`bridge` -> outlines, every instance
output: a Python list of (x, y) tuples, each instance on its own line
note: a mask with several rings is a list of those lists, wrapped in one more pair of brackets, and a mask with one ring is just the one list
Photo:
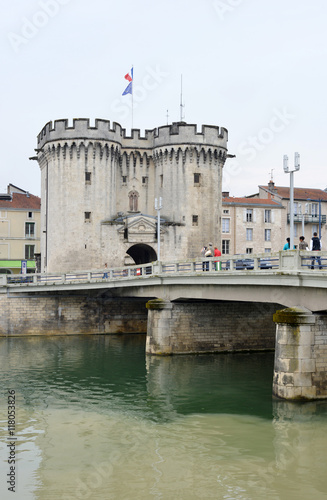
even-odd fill
[[(270, 303), (278, 303), (287, 307), (302, 305), (314, 312), (327, 310), (327, 252), (312, 252), (311, 251), (282, 251), (271, 254), (241, 255), (224, 257), (187, 260), (180, 262), (156, 262), (139, 265), (99, 270), (79, 271), (61, 274), (42, 274), (8, 275), (0, 276), (0, 293), (30, 293), (62, 291), (105, 290), (116, 296), (151, 297), (174, 301), (183, 299), (240, 301)], [(317, 262), (317, 255), (320, 259), (320, 263)]]
[(43, 335), (143, 332), (147, 334), (146, 353), (158, 355), (224, 352), (275, 349), (275, 366), (273, 391), (277, 396), (288, 399), (327, 399), (327, 253), (292, 250), (268, 254), (227, 256), (171, 262), (156, 262), (110, 269), (81, 271), (59, 274), (4, 275), (0, 277), (0, 336)]

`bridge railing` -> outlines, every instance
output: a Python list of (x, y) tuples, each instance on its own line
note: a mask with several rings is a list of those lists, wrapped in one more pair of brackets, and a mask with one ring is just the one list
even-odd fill
[(292, 250), (268, 254), (264, 253), (260, 254), (224, 255), (220, 257), (203, 258), (172, 262), (155, 262), (138, 265), (96, 270), (75, 271), (58, 274), (46, 274), (42, 273), (30, 274), (18, 274), (0, 275), (0, 286), (53, 285), (76, 283), (106, 282), (111, 280), (142, 279), (156, 275), (192, 273), (201, 274), (208, 272), (215, 273), (221, 271), (228, 273), (253, 272), (295, 271), (322, 270), (327, 271), (327, 252), (315, 252)]

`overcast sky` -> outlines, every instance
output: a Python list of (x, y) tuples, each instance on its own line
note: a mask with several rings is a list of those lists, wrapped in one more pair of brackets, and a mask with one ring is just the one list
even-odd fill
[(29, 160), (36, 146), (36, 136), (47, 122), (65, 118), (101, 118), (118, 122), (129, 131), (131, 127), (130, 95), (121, 96), (127, 84), (124, 76), (134, 65), (134, 128), (150, 129), (167, 124), (167, 109), (169, 123), (180, 120), (180, 91), (182, 74), (185, 121), (189, 123), (217, 125), (227, 128), (229, 133), (229, 153), (237, 156), (225, 163), (223, 188), (233, 196), (243, 196), (257, 192), (259, 184), (267, 184), (271, 177), (277, 185), (289, 186), (289, 175), (283, 172), (283, 155), (287, 154), (292, 168), (295, 150), (301, 154), (301, 170), (294, 174), (294, 186), (326, 189), (327, 184), (325, 147), (327, 134), (326, 101), (327, 2), (322, 0), (56, 0), (1, 0), (0, 22), (2, 39), (1, 118), (1, 139), (2, 143), (0, 191), (4, 192), (10, 182), (40, 196), (40, 174), (37, 162)]

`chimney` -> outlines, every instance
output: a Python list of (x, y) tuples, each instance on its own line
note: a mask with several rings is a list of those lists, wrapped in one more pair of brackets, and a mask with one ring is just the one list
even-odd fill
[(222, 192), (222, 197), (224, 198), (228, 198), (229, 196), (229, 192), (225, 191), (226, 192)]
[(274, 182), (271, 179), (268, 184), (268, 190), (272, 192), (273, 193), (274, 193), (278, 190), (276, 190)]

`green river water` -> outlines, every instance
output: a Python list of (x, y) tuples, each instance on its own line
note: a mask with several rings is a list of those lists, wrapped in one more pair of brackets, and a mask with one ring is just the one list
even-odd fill
[[(135, 500), (163, 499), (172, 500), (215, 499), (231, 500), (327, 499), (327, 401), (298, 404), (277, 400), (272, 397), (273, 353), (233, 354), (191, 356), (151, 357), (145, 355), (145, 335), (124, 335), (120, 336), (92, 336), (5, 338), (0, 339), (1, 392), (0, 397), (0, 496), (1, 500), (48, 500), (99, 499)], [(8, 390), (15, 396), (15, 428), (11, 436), (8, 429)], [(15, 460), (14, 492), (8, 489), (10, 449)]]

